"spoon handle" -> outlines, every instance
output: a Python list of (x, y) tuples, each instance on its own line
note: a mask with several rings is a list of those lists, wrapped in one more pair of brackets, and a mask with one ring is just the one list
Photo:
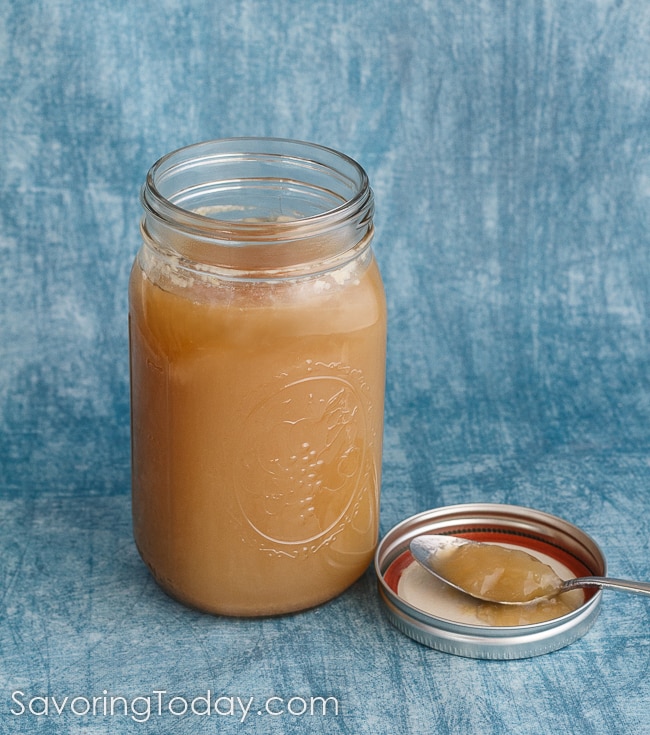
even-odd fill
[(581, 577), (564, 581), (562, 585), (562, 591), (567, 591), (571, 589), (587, 587), (597, 587), (603, 589), (614, 589), (627, 592), (641, 594), (650, 595), (650, 583), (639, 582), (613, 578), (592, 576), (594, 577)]

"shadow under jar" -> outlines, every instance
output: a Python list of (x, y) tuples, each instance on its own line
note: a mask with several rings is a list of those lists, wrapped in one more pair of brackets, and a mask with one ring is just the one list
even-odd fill
[(129, 292), (132, 441), (132, 498), (134, 533), (139, 552), (159, 584), (172, 596), (193, 607), (217, 614), (251, 616), (285, 613), (311, 607), (336, 596), (360, 577), (371, 561), (377, 543), (385, 371), (386, 315), (383, 287), (371, 247), (373, 198), (366, 174), (357, 163), (336, 151), (299, 141), (248, 138), (211, 141), (183, 148), (162, 158), (150, 169), (143, 190), (142, 245), (132, 269)]

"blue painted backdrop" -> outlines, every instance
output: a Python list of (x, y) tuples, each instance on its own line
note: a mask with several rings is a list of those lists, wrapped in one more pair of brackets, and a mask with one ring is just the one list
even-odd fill
[[(650, 451), (650, 6), (640, 0), (246, 0), (238, 1), (0, 0), (0, 732), (154, 732), (381, 733), (649, 733), (648, 601), (607, 595), (600, 620), (585, 638), (558, 654), (516, 663), (477, 662), (441, 655), (400, 636), (383, 618), (371, 571), (343, 597), (315, 611), (277, 620), (232, 622), (190, 612), (165, 598), (152, 583), (132, 547), (129, 512), (129, 441), (126, 283), (138, 242), (139, 188), (153, 160), (179, 146), (215, 137), (261, 135), (300, 138), (337, 148), (359, 160), (369, 173), (377, 199), (376, 251), (384, 277), (390, 310), (382, 531), (413, 512), (456, 502), (491, 501), (530, 505), (575, 521), (599, 541), (616, 576), (649, 577)], [(160, 690), (197, 697), (209, 688), (218, 694), (256, 698), (250, 718), (163, 714), (138, 723), (136, 718), (23, 712), (29, 697), (120, 694), (133, 698)], [(265, 696), (337, 696), (341, 712), (325, 717), (256, 715)]]

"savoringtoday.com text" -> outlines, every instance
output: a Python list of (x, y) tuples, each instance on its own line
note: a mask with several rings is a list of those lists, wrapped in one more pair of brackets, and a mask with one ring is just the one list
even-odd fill
[(234, 696), (214, 693), (210, 688), (203, 694), (192, 696), (171, 693), (166, 690), (156, 689), (145, 695), (129, 696), (110, 694), (106, 689), (99, 695), (73, 695), (31, 694), (18, 690), (12, 691), (10, 713), (16, 717), (33, 717), (40, 718), (70, 716), (81, 718), (98, 717), (128, 717), (139, 723), (147, 722), (153, 717), (185, 717), (189, 716), (210, 717), (232, 717), (243, 723), (252, 715), (303, 717), (339, 716), (340, 701), (332, 696), (271, 696), (263, 698)]

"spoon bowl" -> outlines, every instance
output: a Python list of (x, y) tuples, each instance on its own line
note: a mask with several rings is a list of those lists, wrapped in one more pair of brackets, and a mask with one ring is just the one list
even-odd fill
[(414, 558), (430, 573), (447, 584), (477, 599), (509, 605), (524, 605), (551, 598), (573, 589), (584, 588), (616, 589), (633, 593), (650, 595), (650, 583), (645, 583), (597, 576), (581, 577), (562, 580), (552, 568), (536, 557), (524, 551), (494, 543), (478, 542), (454, 536), (428, 534), (414, 537), (410, 543), (410, 550)]

